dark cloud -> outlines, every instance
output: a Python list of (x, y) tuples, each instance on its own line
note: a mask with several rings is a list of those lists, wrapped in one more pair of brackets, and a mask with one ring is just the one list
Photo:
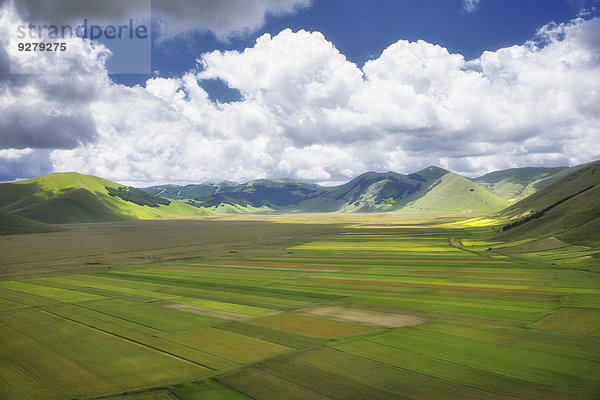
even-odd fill
[[(76, 68), (71, 75), (50, 74), (46, 75), (11, 74), (9, 57), (4, 46), (0, 46), (0, 97), (3, 101), (0, 105), (0, 149), (24, 149), (28, 148), (43, 149), (72, 149), (82, 144), (90, 143), (97, 137), (97, 130), (89, 108), (91, 103), (98, 98), (106, 82), (104, 73), (98, 73), (94, 76), (87, 75)], [(90, 69), (85, 64), (82, 69)], [(71, 57), (76, 60), (77, 55)]]
[(3, 117), (0, 121), (0, 149), (23, 149), (27, 148), (50, 149), (72, 149), (80, 145), (93, 141), (97, 135), (96, 127), (92, 119), (88, 116), (80, 114), (62, 115), (52, 115), (52, 113), (45, 113), (36, 107), (26, 107), (18, 105), (14, 105), (6, 107), (0, 107), (0, 113)]
[(0, 149), (0, 182), (12, 181), (16, 179), (29, 178), (48, 174), (53, 172), (53, 168), (51, 158), (50, 159), (51, 150), (47, 150), (34, 150), (23, 155), (15, 157), (3, 157), (2, 151)]
[(20, 0), (15, 2), (14, 11), (29, 22), (40, 23), (63, 24), (70, 23), (84, 19), (108, 21), (119, 21), (146, 15), (150, 9), (153, 17), (161, 20), (166, 24), (161, 31), (168, 36), (173, 36), (183, 32), (195, 30), (206, 30), (214, 32), (219, 39), (225, 39), (232, 35), (254, 31), (263, 25), (265, 16), (269, 14), (277, 15), (293, 12), (300, 8), (310, 5), (311, 0), (179, 0), (101, 0)]
[(100, 1), (94, 0), (18, 0), (11, 3), (12, 11), (31, 23), (65, 24), (81, 20), (85, 18), (100, 20), (119, 20), (142, 14), (147, 13), (150, 8), (151, 0), (104, 0)]

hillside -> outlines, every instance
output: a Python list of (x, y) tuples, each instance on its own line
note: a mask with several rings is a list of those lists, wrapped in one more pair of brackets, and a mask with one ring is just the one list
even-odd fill
[(489, 192), (507, 200), (516, 201), (523, 199), (550, 184), (575, 171), (584, 165), (572, 167), (540, 168), (533, 167), (515, 168), (492, 172), (471, 180)]
[(499, 238), (518, 239), (528, 237), (534, 237), (555, 236), (571, 243), (592, 245), (600, 243), (600, 162), (594, 162), (576, 171), (502, 211), (499, 216), (513, 218), (512, 224), (505, 227)]
[(176, 201), (163, 200), (163, 204), (156, 204), (159, 198), (154, 198), (146, 193), (133, 188), (129, 189), (117, 183), (102, 178), (74, 173), (57, 173), (18, 182), (0, 184), (0, 210), (18, 216), (41, 222), (54, 224), (59, 223), (102, 222), (136, 219), (171, 218), (189, 216), (206, 215), (209, 211)]
[(421, 182), (393, 172), (383, 173), (370, 172), (363, 174), (347, 183), (336, 187), (326, 188), (325, 192), (317, 198), (303, 204), (303, 208), (310, 211), (332, 211), (355, 212), (390, 211), (405, 205), (407, 196), (421, 189)]
[(47, 224), (25, 218), (2, 211), (0, 211), (0, 235), (26, 234), (27, 233), (42, 233), (56, 231), (57, 228)]
[(390, 172), (385, 173), (367, 172), (345, 184), (333, 187), (326, 187), (291, 179), (263, 180), (252, 181), (244, 184), (212, 184), (179, 186), (167, 185), (142, 189), (151, 194), (186, 201), (192, 205), (209, 208), (218, 212), (245, 212), (268, 211), (295, 212), (381, 212), (407, 210), (413, 212), (436, 211), (453, 211), (494, 212), (506, 207), (509, 203), (487, 192), (471, 181), (438, 167), (432, 166), (415, 173), (407, 175)]
[(481, 212), (487, 212), (491, 210), (499, 210), (509, 205), (509, 202), (483, 189), (466, 178), (454, 173), (449, 173), (443, 177), (421, 197), (409, 204), (409, 208), (415, 208), (419, 210), (434, 211), (458, 211)]
[(403, 208), (411, 201), (424, 195), (435, 183), (439, 179), (450, 172), (440, 168), (432, 166), (416, 173), (405, 175), (392, 172), (382, 173), (370, 172), (363, 174), (347, 183), (336, 187), (327, 188), (321, 196), (302, 204), (304, 210), (309, 211), (376, 212), (398, 211)]

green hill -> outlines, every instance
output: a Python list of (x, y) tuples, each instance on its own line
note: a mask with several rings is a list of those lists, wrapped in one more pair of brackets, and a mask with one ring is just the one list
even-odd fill
[(136, 219), (172, 218), (190, 216), (207, 215), (208, 211), (202, 208), (198, 208), (176, 201), (161, 201), (165, 204), (156, 204), (162, 200), (137, 189), (129, 188), (102, 178), (74, 173), (58, 173), (13, 183), (0, 184), (0, 210), (19, 216), (46, 223), (69, 223), (114, 221)]
[(540, 168), (533, 167), (515, 168), (492, 172), (471, 180), (491, 193), (502, 198), (513, 201), (517, 201), (523, 199), (548, 185), (577, 170), (583, 167), (583, 165), (572, 167)]
[(488, 212), (497, 211), (502, 209), (511, 203), (506, 200), (501, 198), (483, 189), (466, 178), (454, 173), (448, 173), (440, 179), (422, 196), (408, 204), (408, 207), (424, 211), (458, 211), (481, 212)]
[(502, 211), (499, 216), (512, 218), (512, 222), (504, 227), (504, 231), (498, 237), (504, 239), (516, 239), (530, 237), (540, 237), (555, 236), (571, 243), (595, 245), (600, 243), (600, 161), (587, 165)]
[(15, 215), (0, 210), (0, 234), (5, 235), (19, 234), (52, 232), (58, 229), (50, 225)]
[(403, 206), (408, 202), (407, 197), (422, 188), (422, 181), (411, 179), (405, 175), (392, 172), (385, 173), (367, 172), (345, 184), (336, 187), (326, 188), (325, 192), (318, 197), (303, 204), (304, 208), (310, 211), (332, 211), (355, 212), (391, 211)]

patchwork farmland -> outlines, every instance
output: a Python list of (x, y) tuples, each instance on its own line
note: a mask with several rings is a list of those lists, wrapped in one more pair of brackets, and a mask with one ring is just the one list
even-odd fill
[[(359, 398), (398, 399), (592, 399), (600, 397), (600, 271), (595, 249), (531, 240), (510, 243), (488, 242), (490, 226), (439, 220), (414, 221), (402, 216), (370, 216), (332, 217), (321, 225), (305, 225), (301, 216), (263, 217), (272, 223), (266, 228), (249, 216), (239, 241), (200, 243), (182, 248), (180, 242), (159, 243), (152, 227), (133, 244), (121, 244), (119, 255), (106, 255), (98, 265), (76, 253), (71, 259), (43, 246), (20, 258), (20, 264), (3, 266), (0, 287), (0, 398), (21, 399), (249, 399), (342, 399)], [(73, 228), (75, 233), (102, 237), (97, 246), (105, 248), (110, 223)], [(0, 239), (7, 253), (17, 253), (24, 239), (8, 236)], [(198, 221), (185, 229), (195, 232), (232, 221)], [(50, 234), (65, 237), (65, 231), (31, 236), (28, 240), (47, 240)], [(56, 267), (46, 270), (39, 269), (44, 256)], [(149, 248), (157, 257), (144, 258)], [(261, 229), (270, 230), (269, 241)], [(63, 256), (64, 269), (57, 265)]]

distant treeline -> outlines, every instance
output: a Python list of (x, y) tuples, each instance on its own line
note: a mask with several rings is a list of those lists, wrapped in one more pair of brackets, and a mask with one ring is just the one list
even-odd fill
[(503, 227), (503, 232), (513, 228), (524, 224), (528, 222), (541, 217), (548, 211), (554, 208), (572, 198), (581, 194), (594, 187), (594, 184), (576, 193), (566, 197), (560, 200), (545, 208), (538, 212), (533, 211), (530, 215), (519, 220), (508, 224)]
[(126, 201), (134, 203), (143, 206), (147, 206), (156, 208), (160, 205), (164, 205), (168, 206), (171, 202), (164, 198), (156, 196), (151, 195), (141, 190), (131, 187), (121, 186), (117, 188), (105, 187), (109, 195), (114, 197), (118, 197)]

